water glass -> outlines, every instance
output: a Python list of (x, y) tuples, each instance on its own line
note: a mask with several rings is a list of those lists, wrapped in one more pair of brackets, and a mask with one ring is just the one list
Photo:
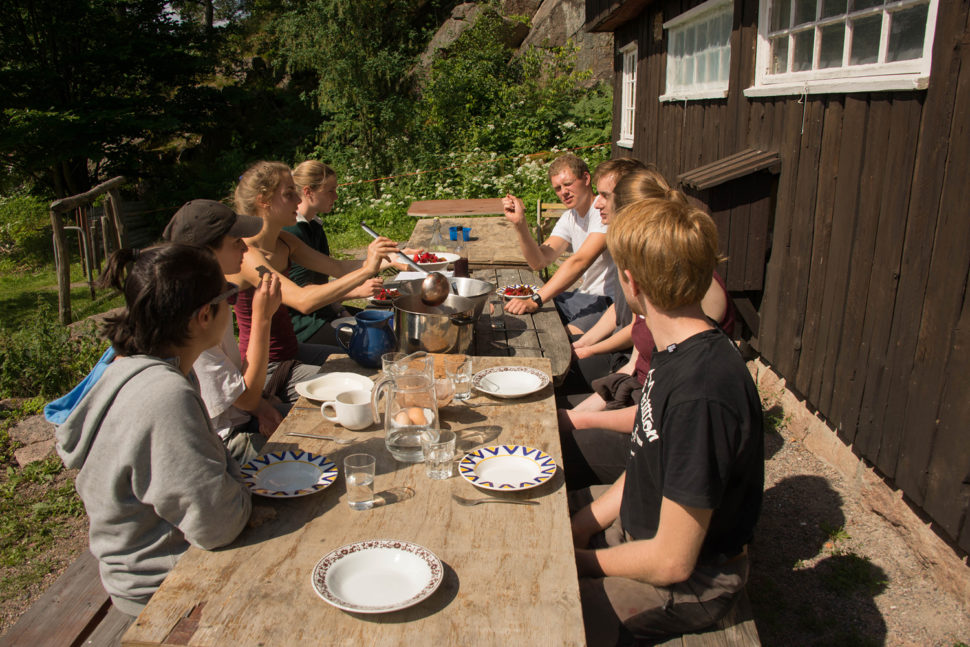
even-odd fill
[(502, 297), (494, 293), (489, 299), (490, 324), (492, 329), (497, 330), (506, 330), (506, 325), (504, 311), (504, 302)]
[(452, 475), (455, 454), (456, 438), (455, 432), (446, 430), (440, 430), (436, 441), (430, 437), (424, 441), (425, 467), (426, 475), (432, 479), (449, 479)]
[(454, 386), (454, 392), (453, 399), (463, 401), (469, 399), (471, 395), (472, 359), (465, 355), (457, 355), (446, 359), (446, 371), (447, 375), (451, 380)]
[(368, 454), (360, 453), (347, 456), (344, 460), (344, 471), (347, 490), (348, 506), (354, 510), (366, 510), (372, 508), (374, 503), (374, 481), (376, 470), (376, 458)]

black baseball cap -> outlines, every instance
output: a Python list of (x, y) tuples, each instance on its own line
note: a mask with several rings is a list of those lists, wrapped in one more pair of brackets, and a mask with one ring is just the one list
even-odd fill
[(215, 245), (226, 235), (242, 238), (250, 237), (256, 235), (262, 227), (263, 221), (258, 217), (238, 214), (224, 204), (213, 200), (198, 199), (187, 202), (175, 213), (163, 232), (163, 237), (166, 241), (192, 244), (202, 246)]

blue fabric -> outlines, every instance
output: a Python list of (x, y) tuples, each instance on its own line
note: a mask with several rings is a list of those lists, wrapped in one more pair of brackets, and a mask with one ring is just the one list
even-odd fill
[(44, 414), (47, 421), (56, 425), (62, 424), (77, 405), (101, 377), (107, 367), (116, 357), (113, 347), (109, 347), (86, 377), (67, 394), (47, 404), (44, 409)]

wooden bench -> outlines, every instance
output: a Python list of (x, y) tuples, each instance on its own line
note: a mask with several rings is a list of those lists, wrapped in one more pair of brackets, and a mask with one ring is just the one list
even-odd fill
[(115, 647), (120, 644), (121, 637), (131, 622), (130, 617), (117, 610), (112, 604), (100, 581), (97, 559), (86, 549), (48, 589), (0, 639), (0, 646), (60, 647), (88, 645), (92, 646)]
[(750, 602), (747, 596), (746, 591), (742, 590), (733, 609), (723, 618), (711, 628), (702, 632), (687, 634), (658, 643), (641, 643), (664, 647), (761, 647), (760, 639), (753, 619)]

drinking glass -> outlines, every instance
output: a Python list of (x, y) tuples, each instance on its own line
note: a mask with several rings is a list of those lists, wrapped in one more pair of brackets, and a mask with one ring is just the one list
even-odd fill
[(451, 380), (454, 386), (454, 399), (461, 401), (469, 399), (471, 395), (472, 359), (465, 355), (456, 355), (446, 359), (445, 366), (447, 375)]
[(373, 507), (374, 499), (374, 481), (376, 470), (376, 458), (368, 454), (360, 453), (347, 456), (344, 460), (344, 471), (347, 490), (348, 506), (354, 510), (365, 510)]
[(440, 430), (436, 441), (430, 438), (424, 441), (425, 467), (426, 475), (432, 479), (449, 479), (452, 475), (455, 453), (456, 437), (455, 432), (447, 430)]
[(504, 302), (502, 297), (496, 294), (492, 294), (489, 298), (488, 305), (489, 303), (490, 322), (491, 328), (495, 330), (505, 330), (506, 326), (504, 312)]

